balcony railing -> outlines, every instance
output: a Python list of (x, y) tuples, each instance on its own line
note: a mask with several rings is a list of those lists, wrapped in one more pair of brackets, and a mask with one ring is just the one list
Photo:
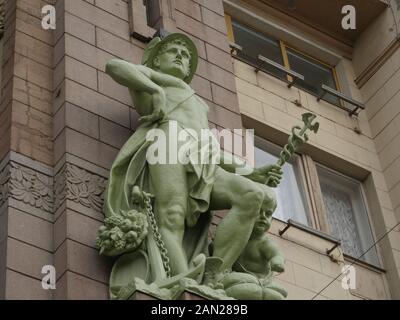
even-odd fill
[[(251, 65), (255, 68), (255, 72), (259, 72), (261, 70), (275, 77), (277, 76), (265, 68), (263, 68), (263, 65), (266, 64), (273, 67), (287, 75), (291, 76), (293, 79), (293, 81), (289, 81), (278, 77), (280, 79), (286, 82), (290, 89), (298, 80), (304, 80), (304, 76), (285, 67), (280, 64), (265, 57), (261, 55), (258, 56), (259, 63), (255, 63), (251, 61), (253, 59), (246, 59), (241, 57), (241, 56), (245, 57), (247, 55), (243, 53), (243, 48), (239, 45), (234, 43), (230, 43), (231, 53), (235, 58), (244, 62), (247, 64)], [(240, 56), (236, 54), (240, 51)]]
[(348, 111), (350, 116), (354, 115), (358, 115), (359, 112), (356, 112), (360, 109), (364, 110), (365, 108), (364, 104), (361, 103), (351, 98), (346, 96), (339, 92), (323, 84), (321, 85), (323, 92), (317, 99), (319, 101), (328, 93), (338, 98), (342, 101), (343, 101), (347, 102), (356, 107), (356, 108), (352, 109), (346, 108), (342, 106), (337, 106), (339, 107), (347, 111)]
[[(239, 45), (234, 43), (230, 43), (231, 53), (235, 58), (241, 61), (254, 67), (255, 68), (255, 72), (259, 72), (261, 70), (275, 77), (278, 77), (274, 73), (270, 71), (263, 67), (263, 65), (267, 65), (276, 69), (280, 71), (286, 75), (292, 77), (293, 81), (286, 80), (279, 77), (278, 78), (286, 82), (289, 89), (299, 81), (305, 81), (305, 77), (302, 75), (284, 66), (261, 55), (258, 56), (258, 64), (253, 62), (254, 58), (250, 59), (246, 59), (246, 54), (243, 53), (243, 48)], [(323, 84), (321, 86), (322, 92), (317, 98), (318, 101), (323, 100), (328, 102), (339, 108), (348, 112), (350, 116), (358, 116), (360, 108), (362, 110), (366, 109), (364, 104), (353, 99)], [(326, 94), (332, 95), (338, 98), (342, 102), (346, 102), (354, 106), (354, 109), (350, 109), (343, 106), (342, 103), (338, 104), (335, 104), (324, 99)], [(240, 56), (236, 54), (240, 52)], [(315, 95), (315, 94), (316, 93), (309, 93)]]
[[(304, 76), (285, 67), (259, 54), (258, 59), (261, 61), (281, 71), (287, 75), (291, 76), (293, 79), (294, 80), (288, 83), (288, 88), (291, 88), (296, 82), (300, 80), (304, 81)], [(261, 69), (257, 68), (256, 71), (257, 72)]]

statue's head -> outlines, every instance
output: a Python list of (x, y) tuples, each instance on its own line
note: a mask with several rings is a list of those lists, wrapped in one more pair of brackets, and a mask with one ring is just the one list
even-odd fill
[(261, 208), (259, 217), (256, 221), (254, 226), (253, 233), (255, 233), (258, 235), (262, 235), (267, 231), (269, 230), (271, 226), (272, 220), (273, 211), (270, 209), (266, 209)]
[(177, 77), (188, 83), (191, 81), (196, 70), (198, 61), (198, 55), (196, 47), (191, 39), (183, 34), (175, 33), (167, 36), (161, 40), (160, 38), (154, 38), (148, 45), (143, 55), (142, 64), (160, 72)]
[(276, 201), (274, 196), (271, 192), (271, 189), (265, 185), (261, 185), (264, 192), (264, 200), (260, 209), (259, 216), (256, 221), (253, 230), (253, 234), (260, 236), (270, 229), (273, 218), (272, 217), (273, 213), (276, 208)]

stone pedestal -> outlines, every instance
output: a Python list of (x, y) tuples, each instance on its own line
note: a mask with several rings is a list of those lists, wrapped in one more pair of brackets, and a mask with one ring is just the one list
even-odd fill
[(141, 291), (136, 291), (129, 300), (159, 300), (159, 299), (145, 293), (139, 292)]
[[(129, 300), (160, 300), (148, 294), (138, 291), (136, 291)], [(177, 299), (180, 300), (197, 300), (195, 301), (203, 300), (207, 300), (205, 298), (193, 293), (186, 291)]]
[(180, 297), (179, 300), (197, 300), (195, 301), (203, 300), (203, 301), (208, 299), (193, 293), (185, 291)]

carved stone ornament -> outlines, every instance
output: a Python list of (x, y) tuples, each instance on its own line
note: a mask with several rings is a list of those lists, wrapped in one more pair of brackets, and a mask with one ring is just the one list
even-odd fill
[(8, 185), (9, 191), (9, 196), (24, 203), (51, 213), (53, 212), (53, 199), (52, 178), (43, 174), (33, 170), (12, 162), (9, 163), (9, 181)]
[(87, 171), (69, 163), (64, 164), (64, 165), (54, 178), (48, 174), (43, 173), (15, 162), (11, 161), (3, 161), (2, 169), (0, 167), (0, 208), (10, 198), (21, 202), (25, 204), (52, 214), (59, 208), (63, 201), (67, 199), (84, 206), (95, 210), (101, 212), (107, 180), (102, 177)]
[(10, 166), (8, 163), (4, 168), (0, 170), (0, 207), (7, 201), (9, 194), (9, 187), (8, 183), (10, 178)]
[(104, 194), (106, 186), (106, 179), (80, 168), (72, 164), (66, 163), (56, 176), (54, 188), (55, 195), (55, 209), (56, 211), (65, 199), (70, 200), (97, 211), (101, 212), (103, 204)]

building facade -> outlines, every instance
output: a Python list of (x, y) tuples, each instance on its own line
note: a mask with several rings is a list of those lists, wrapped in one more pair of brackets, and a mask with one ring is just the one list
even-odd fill
[[(199, 51), (199, 67), (191, 85), (210, 106), (210, 127), (221, 129), (255, 129), (255, 164), (273, 163), (295, 125), (301, 125), (301, 114), (311, 112), (318, 116), (320, 130), (285, 168), (285, 179), (277, 191), (279, 204), (270, 234), (286, 255), (286, 271), (276, 278), (289, 291), (288, 299), (400, 299), (400, 109), (400, 3), (395, 0), (338, 0), (321, 7), (320, 1), (242, 0), (4, 0), (0, 2), (1, 57), (0, 150), (0, 299), (108, 299), (108, 280), (113, 260), (99, 255), (95, 245), (98, 227), (102, 224), (103, 195), (111, 165), (119, 150), (138, 125), (138, 115), (127, 90), (114, 82), (105, 72), (106, 62), (113, 57), (139, 64), (146, 44), (157, 32), (183, 32), (193, 39)], [(46, 290), (42, 288), (43, 266), (55, 266), (57, 288)], [(55, 6), (56, 29), (44, 28), (42, 8), (47, 5)], [(223, 217), (223, 211), (214, 215), (214, 227)], [(355, 268), (344, 274), (342, 268), (350, 265)], [(354, 21), (355, 29), (347, 29)]]

